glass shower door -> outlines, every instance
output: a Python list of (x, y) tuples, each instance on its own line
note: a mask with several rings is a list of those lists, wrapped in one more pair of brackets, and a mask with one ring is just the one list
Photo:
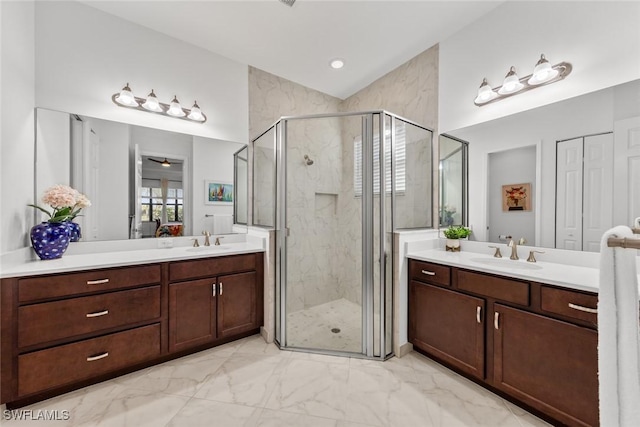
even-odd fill
[(285, 296), (286, 312), (285, 347), (328, 352), (363, 353), (363, 349), (362, 196), (361, 166), (363, 117), (357, 116), (304, 118), (284, 120), (282, 147), (285, 178), (285, 212), (286, 241)]

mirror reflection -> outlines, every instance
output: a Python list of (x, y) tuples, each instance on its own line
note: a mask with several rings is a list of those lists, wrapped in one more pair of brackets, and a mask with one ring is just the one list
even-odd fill
[(440, 202), (439, 204), (440, 208), (439, 223), (440, 227), (447, 227), (453, 225), (466, 225), (468, 220), (467, 215), (467, 188), (468, 184), (467, 179), (467, 159), (468, 143), (444, 134), (439, 136), (439, 147), (440, 155), (439, 162)]
[(451, 136), (469, 143), (468, 177), (469, 181), (469, 224), (473, 229), (472, 239), (503, 243), (502, 235), (512, 235), (515, 240), (524, 237), (529, 245), (585, 251), (599, 250), (599, 239), (603, 231), (618, 224), (632, 225), (634, 218), (640, 216), (640, 109), (640, 79), (524, 112), (450, 132)]
[[(243, 216), (246, 222), (247, 188), (247, 166), (239, 164), (246, 161), (246, 144), (200, 137), (39, 108), (36, 112), (36, 176), (34, 194), (36, 202), (46, 189), (55, 184), (66, 184), (87, 195), (93, 204), (74, 220), (82, 227), (82, 241), (93, 241), (182, 236), (198, 234), (208, 230), (211, 234), (226, 234), (246, 231), (246, 226), (239, 225)], [(240, 222), (233, 220), (236, 214)], [(212, 195), (212, 187), (217, 192)]]

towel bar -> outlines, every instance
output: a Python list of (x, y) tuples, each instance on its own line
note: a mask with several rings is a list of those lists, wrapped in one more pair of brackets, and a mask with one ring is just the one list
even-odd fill
[(630, 238), (616, 238), (612, 237), (607, 240), (608, 247), (620, 247), (625, 248), (640, 249), (640, 239)]

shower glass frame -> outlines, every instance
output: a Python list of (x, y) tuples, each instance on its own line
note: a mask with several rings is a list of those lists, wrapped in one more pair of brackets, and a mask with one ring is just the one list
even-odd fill
[[(395, 180), (396, 126), (399, 121), (428, 132), (429, 163), (424, 166), (429, 168), (431, 181), (434, 169), (433, 142), (433, 130), (385, 110), (293, 116), (282, 117), (252, 141), (252, 146), (273, 131), (275, 190), (274, 218), (275, 238), (275, 340), (281, 349), (350, 357), (384, 360), (393, 356), (393, 281), (395, 265), (393, 259), (394, 232), (396, 232), (396, 189)], [(291, 346), (287, 344), (286, 310), (287, 294), (287, 238), (289, 234), (287, 222), (287, 127), (290, 121), (348, 117), (362, 117), (362, 253), (362, 352), (352, 352)], [(374, 221), (379, 228), (378, 251), (385, 256), (379, 258), (385, 261), (379, 263), (378, 324), (374, 325), (375, 253), (374, 242), (375, 238)], [(379, 161), (379, 195), (374, 192), (374, 162)], [(388, 192), (385, 180), (387, 163), (391, 166), (391, 184)], [(379, 137), (378, 159), (374, 159), (374, 137), (376, 133)], [(429, 199), (433, 205), (433, 181), (429, 187)], [(376, 217), (375, 197), (379, 198)], [(433, 228), (434, 220), (431, 216), (431, 224), (425, 228)], [(387, 154), (391, 162), (384, 162)], [(254, 170), (253, 184), (256, 179)], [(263, 226), (271, 224), (258, 224)]]

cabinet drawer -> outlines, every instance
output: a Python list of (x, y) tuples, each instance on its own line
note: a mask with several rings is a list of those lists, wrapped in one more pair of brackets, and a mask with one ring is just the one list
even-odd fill
[(450, 286), (450, 267), (421, 261), (411, 260), (410, 267), (410, 278), (424, 282), (447, 286)]
[(23, 306), (18, 309), (18, 344), (20, 348), (111, 328), (153, 319), (160, 318), (160, 286), (149, 287), (51, 302)]
[(542, 285), (541, 290), (541, 309), (547, 312), (585, 321), (590, 322), (597, 326), (597, 309), (598, 297), (594, 295), (585, 294), (569, 290), (559, 289)]
[(185, 261), (171, 263), (169, 267), (169, 275), (170, 281), (178, 281), (196, 278), (216, 276), (222, 274), (237, 272), (247, 271), (256, 269), (256, 254), (248, 254), (246, 255), (241, 255), (217, 257), (199, 260)]
[(19, 282), (19, 303), (59, 297), (63, 297), (100, 291), (128, 288), (140, 285), (161, 283), (160, 265), (145, 266), (120, 268), (90, 271), (79, 273), (64, 274), (22, 279)]
[(18, 395), (22, 396), (71, 383), (139, 363), (160, 356), (160, 324), (155, 324), (97, 338), (82, 341), (18, 356)]
[(463, 290), (493, 298), (518, 304), (525, 306), (529, 305), (530, 286), (528, 282), (520, 281), (466, 271), (462, 270), (458, 270), (457, 275), (457, 285), (458, 289)]

